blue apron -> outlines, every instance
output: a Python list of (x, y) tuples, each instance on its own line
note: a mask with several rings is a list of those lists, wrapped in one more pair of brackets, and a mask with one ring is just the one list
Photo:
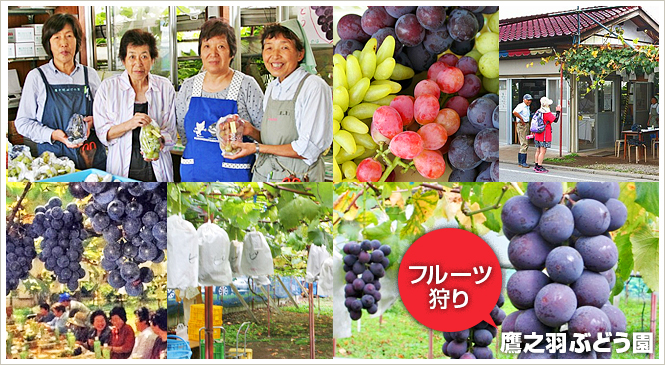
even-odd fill
[[(243, 76), (240, 72), (235, 72), (228, 89), (227, 99), (206, 98), (201, 96), (203, 82), (205, 72), (195, 76), (193, 91), (188, 110), (184, 119), (184, 125), (187, 141), (181, 162), (181, 181), (186, 182), (194, 181), (203, 182), (246, 182), (251, 181), (251, 169), (255, 159), (254, 154), (234, 160), (223, 158), (216, 135), (209, 130), (209, 126), (214, 126), (220, 117), (231, 114), (238, 114), (237, 99)], [(243, 141), (248, 142), (246, 136)]]
[[(86, 116), (92, 115), (93, 100), (89, 85), (87, 67), (83, 66), (85, 80), (84, 85), (68, 84), (51, 85), (42, 70), (38, 69), (46, 88), (46, 99), (41, 124), (53, 129), (66, 131), (71, 116), (76, 113)], [(58, 140), (51, 143), (40, 143), (36, 145), (39, 155), (46, 151), (52, 152), (58, 157), (67, 157), (75, 163), (76, 169), (83, 170), (91, 168), (96, 168), (102, 170), (106, 170), (106, 153), (93, 128), (86, 142), (77, 149), (71, 149)]]

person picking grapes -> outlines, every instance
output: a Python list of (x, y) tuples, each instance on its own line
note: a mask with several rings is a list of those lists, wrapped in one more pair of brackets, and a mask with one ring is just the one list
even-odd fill
[(540, 99), (541, 107), (536, 113), (536, 114), (540, 113), (540, 116), (534, 115), (534, 118), (542, 117), (545, 128), (544, 132), (534, 134), (535, 145), (537, 149), (535, 155), (535, 164), (534, 171), (540, 173), (546, 173), (550, 170), (545, 169), (542, 165), (547, 148), (551, 147), (552, 135), (552, 129), (551, 124), (558, 122), (561, 110), (561, 106), (557, 105), (556, 110), (556, 114), (551, 113), (550, 107), (553, 101), (545, 96)]
[(528, 141), (526, 137), (529, 129), (530, 113), (530, 107), (532, 100), (532, 96), (529, 94), (524, 94), (523, 98), (523, 102), (519, 104), (514, 108), (513, 113), (517, 120), (517, 130), (520, 147), (518, 155), (518, 165), (524, 168), (529, 168), (530, 166), (526, 162), (528, 146)]
[(262, 35), (263, 59), (267, 69), (275, 79), (267, 86), (266, 95), (263, 101), (264, 110), (263, 119), (260, 130), (253, 127), (245, 128), (243, 133), (254, 139), (256, 143), (244, 143), (234, 142), (233, 146), (242, 150), (229, 158), (234, 159), (258, 153), (252, 181), (292, 181), (297, 178), (302, 181), (323, 182), (325, 169), (322, 155), (332, 144), (332, 91), (328, 84), (320, 77), (316, 75), (314, 58), (306, 34), (297, 20), (292, 19), (279, 24), (272, 24), (265, 27)]

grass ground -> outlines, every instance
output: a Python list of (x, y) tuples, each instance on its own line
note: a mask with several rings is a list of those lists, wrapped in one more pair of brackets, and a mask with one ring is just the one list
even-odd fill
[[(415, 320), (406, 310), (401, 301), (398, 300), (395, 305), (385, 312), (380, 323), (379, 318), (369, 318), (364, 316), (359, 322), (353, 322), (352, 337), (338, 340), (335, 352), (335, 357), (362, 358), (383, 358), (426, 359), (429, 351), (428, 336), (428, 329)], [(628, 338), (632, 339), (632, 332), (649, 332), (650, 304), (648, 298), (645, 302), (640, 299), (630, 299), (626, 301), (623, 297), (618, 307), (626, 314)], [(433, 358), (447, 358), (442, 354), (441, 347), (444, 342), (442, 332), (433, 331)], [(614, 349), (612, 359), (646, 359), (649, 355), (639, 354), (634, 354), (630, 351), (618, 355)], [(515, 359), (517, 354), (505, 354), (499, 351), (500, 343), (495, 340), (490, 346), (497, 358), (502, 359)], [(507, 298), (502, 309), (508, 314), (516, 310)], [(655, 355), (659, 359), (659, 329), (657, 326), (655, 342)], [(368, 346), (367, 339), (367, 333), (372, 335), (372, 346)], [(656, 326), (659, 319), (657, 315)]]
[[(268, 326), (268, 313), (265, 308), (255, 309), (252, 311), (260, 323), (253, 323), (247, 333), (247, 347), (253, 349), (253, 359), (310, 359), (309, 320), (309, 307), (307, 301), (302, 301), (297, 308), (289, 302), (289, 306), (280, 307), (281, 313), (273, 310), (270, 315), (270, 322)], [(332, 359), (332, 331), (333, 327), (332, 312), (332, 298), (326, 298), (314, 299), (315, 357), (319, 359)], [(227, 335), (226, 349), (236, 346), (236, 338), (239, 327), (244, 322), (253, 320), (245, 310), (224, 315), (224, 325)], [(241, 332), (240, 342), (242, 348), (244, 338)]]

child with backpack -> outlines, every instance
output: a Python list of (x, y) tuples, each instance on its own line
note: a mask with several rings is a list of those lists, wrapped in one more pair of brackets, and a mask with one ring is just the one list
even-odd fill
[(551, 123), (557, 123), (560, 116), (561, 108), (560, 104), (556, 108), (556, 114), (551, 113), (550, 108), (553, 101), (545, 96), (540, 99), (541, 106), (532, 118), (531, 127), (531, 131), (534, 137), (536, 150), (535, 155), (535, 164), (534, 171), (538, 173), (546, 173), (550, 171), (541, 166), (547, 149), (551, 147), (552, 133)]

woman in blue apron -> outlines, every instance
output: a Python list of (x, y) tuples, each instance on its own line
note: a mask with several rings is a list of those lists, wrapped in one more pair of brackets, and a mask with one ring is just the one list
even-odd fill
[(322, 155), (332, 144), (332, 96), (330, 86), (316, 74), (314, 57), (303, 29), (297, 20), (292, 19), (280, 24), (272, 24), (265, 27), (262, 37), (263, 59), (267, 69), (275, 79), (267, 87), (264, 102), (264, 117), (261, 130), (246, 128), (243, 132), (254, 139), (258, 143), (234, 143), (242, 151), (230, 158), (258, 155), (254, 169), (253, 181), (286, 182), (324, 182), (325, 170)]
[[(82, 170), (90, 168), (105, 169), (106, 161), (106, 152), (93, 129), (92, 107), (94, 94), (100, 84), (100, 80), (95, 70), (75, 62), (75, 56), (79, 52), (82, 36), (82, 29), (76, 18), (69, 14), (55, 14), (46, 21), (43, 27), (42, 44), (51, 59), (49, 63), (31, 71), (27, 76), (24, 85), (23, 94), (15, 123), (18, 133), (29, 138), (37, 144), (37, 150), (40, 155), (47, 151), (53, 152), (57, 157), (67, 157), (73, 161), (77, 169)], [(75, 145), (70, 142), (65, 131), (71, 117), (76, 113), (85, 116), (84, 120), (88, 123), (88, 137), (85, 142)]]
[(225, 158), (222, 154), (216, 134), (216, 123), (221, 117), (232, 114), (237, 114), (243, 119), (250, 122), (255, 128), (260, 128), (262, 116), (262, 103), (263, 95), (257, 82), (252, 78), (230, 68), (230, 63), (236, 53), (236, 39), (234, 29), (220, 19), (209, 19), (202, 27), (199, 39), (199, 51), (205, 71), (184, 81), (176, 100), (176, 115), (178, 131), (185, 148), (181, 162), (180, 172), (182, 181), (194, 181), (209, 182), (213, 181), (240, 182), (251, 181), (251, 169), (255, 159), (253, 155), (234, 160)]

